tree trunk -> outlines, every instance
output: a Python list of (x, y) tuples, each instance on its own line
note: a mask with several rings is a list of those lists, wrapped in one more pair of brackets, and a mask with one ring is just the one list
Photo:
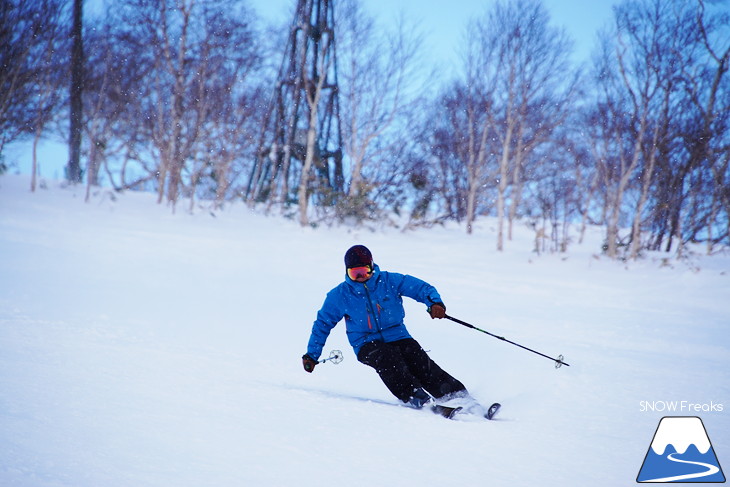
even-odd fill
[(298, 193), (298, 201), (300, 217), (300, 222), (301, 226), (307, 226), (309, 223), (308, 216), (309, 176), (313, 164), (316, 140), (317, 106), (315, 103), (311, 108), (311, 112), (307, 134), (307, 143), (305, 161), (302, 170)]
[(508, 126), (503, 143), (500, 165), (498, 190), (497, 205), (498, 228), (497, 241), (497, 250), (502, 252), (504, 243), (505, 196), (507, 186), (508, 168), (510, 153), (510, 144), (512, 136), (513, 126), (508, 114)]
[(41, 129), (37, 126), (32, 147), (32, 163), (31, 186), (31, 192), (35, 192), (36, 188), (37, 180), (38, 167), (37, 162), (37, 146), (39, 142), (42, 133)]
[(81, 183), (82, 175), (80, 164), (82, 120), (83, 107), (82, 102), (83, 80), (83, 41), (82, 36), (83, 0), (73, 0), (73, 20), (72, 35), (73, 41), (71, 63), (70, 110), (69, 159), (67, 169), (67, 178), (70, 183)]

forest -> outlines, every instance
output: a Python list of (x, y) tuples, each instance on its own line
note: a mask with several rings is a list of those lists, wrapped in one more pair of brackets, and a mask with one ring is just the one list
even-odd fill
[(686, 244), (702, 244), (709, 254), (730, 245), (730, 11), (715, 0), (634, 0), (615, 3), (611, 22), (597, 34), (591, 61), (578, 66), (571, 56), (575, 44), (563, 27), (555, 26), (541, 0), (499, 0), (464, 27), (458, 68), (446, 71), (430, 64), (418, 26), (407, 18), (387, 28), (365, 10), (363, 0), (292, 0), (292, 23), (268, 27), (245, 0), (115, 0), (102, 14), (86, 15), (83, 0), (4, 0), (0, 5), (0, 173), (9, 169), (2, 152), (9, 144), (27, 141), (34, 150), (31, 189), (36, 189), (35, 147), (47, 136), (68, 139), (69, 158), (64, 177), (90, 191), (101, 185), (120, 191), (154, 191), (160, 204), (187, 211), (204, 202), (218, 208), (236, 201), (293, 218), (304, 226), (381, 223), (411, 228), (457, 221), (470, 234), (478, 217), (495, 217), (497, 251), (509, 244), (514, 224), (534, 228), (537, 252), (561, 252), (580, 239), (588, 224), (605, 229), (604, 254), (615, 259), (638, 259), (646, 250), (680, 254)]

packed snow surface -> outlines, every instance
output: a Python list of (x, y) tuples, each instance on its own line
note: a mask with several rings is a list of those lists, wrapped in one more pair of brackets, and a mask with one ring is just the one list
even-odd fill
[[(601, 230), (590, 228), (582, 245), (575, 236), (567, 254), (533, 254), (534, 232), (520, 222), (504, 252), (495, 251), (496, 221), (480, 219), (472, 236), (456, 225), (404, 232), (397, 229), (301, 228), (293, 221), (252, 211), (239, 202), (219, 211), (180, 203), (175, 214), (149, 194), (97, 190), (85, 204), (83, 187), (64, 187), (51, 181), (32, 194), (25, 176), (0, 176), (0, 485), (33, 487), (256, 486), (632, 486), (662, 416), (701, 416), (721, 465), (730, 466), (730, 255), (721, 252), (708, 258), (700, 247), (680, 261), (667, 254), (649, 254), (637, 262), (612, 261), (600, 255)], [(325, 350), (342, 349), (344, 362), (319, 364), (312, 375), (300, 366), (313, 321), (326, 293), (344, 278), (343, 253), (356, 242), (368, 245), (381, 269), (415, 275), (437, 286), (451, 315), (553, 357), (563, 354), (568, 365), (556, 370), (549, 360), (447, 320), (430, 320), (423, 305), (406, 299), (407, 327), (436, 362), (463, 382), (481, 403), (503, 403), (496, 421), (452, 420), (399, 406), (371, 369), (357, 362), (346, 340), (344, 322), (334, 329)], [(671, 401), (700, 407), (666, 411)]]

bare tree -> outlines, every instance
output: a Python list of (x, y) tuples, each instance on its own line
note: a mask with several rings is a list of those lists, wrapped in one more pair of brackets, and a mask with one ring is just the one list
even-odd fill
[(297, 0), (285, 45), (284, 52), (261, 128), (256, 159), (246, 193), (247, 200), (251, 203), (268, 200), (270, 205), (297, 202), (299, 220), (302, 225), (309, 224), (309, 204), (331, 204), (344, 192), (344, 178), (340, 122), (334, 6), (330, 0)]
[(302, 226), (309, 225), (308, 207), (311, 188), (311, 182), (314, 178), (311, 173), (315, 160), (319, 153), (318, 137), (320, 110), (320, 102), (325, 84), (328, 79), (327, 74), (335, 57), (326, 55), (333, 41), (333, 32), (328, 32), (323, 37), (323, 43), (317, 43), (316, 47), (322, 49), (314, 52), (315, 74), (304, 78), (304, 90), (308, 118), (306, 123), (305, 154), (297, 192), (298, 196), (299, 221)]
[(401, 148), (406, 145), (407, 120), (420, 99), (418, 90), (414, 90), (412, 86), (417, 66), (416, 62), (420, 38), (401, 17), (393, 30), (389, 31), (378, 25), (373, 18), (364, 11), (360, 0), (346, 0), (339, 3), (337, 12), (338, 46), (337, 51), (344, 153), (349, 164), (349, 185), (346, 196), (337, 203), (337, 213), (340, 218), (352, 217), (359, 220), (377, 217), (378, 203), (383, 204), (389, 199), (386, 195), (393, 191), (394, 176), (401, 174), (397, 160), (402, 153)]
[[(595, 65), (595, 84), (600, 90), (588, 128), (593, 134), (593, 155), (601, 182), (605, 205), (606, 251), (610, 257), (619, 257), (620, 227), (627, 222), (631, 229), (626, 256), (636, 259), (643, 248), (658, 248), (668, 234), (667, 251), (674, 237), (679, 238), (680, 246), (687, 238), (694, 239), (699, 232), (709, 232), (711, 215), (716, 208), (710, 167), (712, 158), (707, 148), (726, 137), (727, 127), (716, 107), (717, 94), (721, 92), (726, 54), (712, 55), (702, 40), (703, 15), (699, 6), (680, 1), (644, 0), (640, 2), (625, 2), (615, 8), (615, 29), (603, 38), (602, 53)], [(717, 70), (708, 69), (708, 60), (715, 60)]]
[(457, 220), (465, 219), (467, 233), (472, 233), (474, 222), (478, 213), (489, 211), (491, 198), (486, 198), (485, 193), (492, 187), (487, 183), (496, 179), (496, 171), (493, 154), (497, 151), (494, 142), (496, 138), (495, 130), (488, 115), (490, 100), (477, 88), (479, 84), (477, 79), (469, 77), (466, 82), (455, 82), (445, 90), (429, 117), (432, 136), (428, 143), (431, 155), (437, 159), (439, 169), (432, 178), (443, 183), (438, 189), (449, 209), (446, 215)]
[[(92, 187), (99, 185), (102, 165), (106, 164), (108, 156), (113, 152), (112, 148), (116, 142), (121, 143), (124, 138), (115, 133), (113, 128), (121, 113), (118, 106), (113, 102), (113, 90), (118, 90), (121, 83), (120, 77), (115, 76), (113, 58), (115, 54), (113, 43), (113, 28), (107, 23), (102, 23), (94, 27), (85, 37), (86, 45), (90, 47), (90, 55), (87, 59), (84, 81), (84, 120), (82, 126), (85, 135), (84, 139), (88, 142), (86, 173), (86, 202), (90, 199)], [(129, 71), (124, 74), (129, 76)], [(113, 178), (109, 181), (114, 183)]]
[[(43, 65), (44, 69), (39, 70), (36, 79), (34, 90), (36, 94), (32, 103), (26, 107), (29, 112), (35, 112), (36, 115), (32, 125), (34, 132), (32, 147), (31, 184), (31, 191), (35, 191), (37, 183), (37, 178), (39, 171), (37, 153), (37, 148), (47, 126), (58, 114), (58, 109), (62, 100), (59, 84), (63, 70), (60, 64), (58, 53), (64, 51), (55, 40), (61, 37), (49, 36), (46, 48), (37, 62)], [(53, 23), (48, 28), (53, 29)]]
[(61, 27), (63, 20), (63, 2), (59, 0), (41, 0), (33, 2), (18, 0), (5, 0), (0, 3), (0, 156), (5, 144), (31, 134), (39, 138), (50, 115), (55, 115), (58, 84), (62, 75), (57, 60), (57, 55), (64, 52), (65, 48)]
[(730, 241), (730, 86), (727, 73), (730, 68), (730, 14), (723, 12), (708, 15), (703, 0), (698, 0), (698, 8), (693, 12), (698, 39), (699, 59), (706, 62), (703, 69), (692, 66), (693, 56), (686, 56), (686, 61), (681, 64), (682, 74), (681, 79), (692, 111), (696, 114), (695, 123), (684, 132), (690, 135), (685, 137), (688, 157), (696, 165), (702, 167), (710, 184), (704, 185), (712, 196), (710, 201), (705, 203), (705, 213), (701, 222), (689, 222), (692, 228), (686, 238), (699, 241), (701, 232), (706, 234), (708, 253), (712, 251), (714, 243), (722, 241)]
[[(115, 41), (109, 47), (113, 53), (108, 59), (114, 75), (107, 87), (98, 92), (104, 102), (109, 101), (111, 110), (105, 110), (104, 118), (112, 124), (122, 124), (117, 133), (124, 137), (123, 168), (128, 160), (142, 173), (139, 182), (154, 178), (159, 203), (166, 200), (173, 209), (182, 194), (192, 196), (201, 182), (203, 169), (218, 167), (215, 178), (224, 188), (228, 188), (233, 147), (221, 147), (205, 137), (235, 128), (237, 122), (230, 117), (245, 116), (253, 111), (245, 93), (249, 88), (247, 78), (261, 63), (251, 22), (252, 13), (233, 0), (200, 1), (194, 0), (163, 1), (143, 0), (129, 0), (114, 5), (110, 15), (111, 35)], [(104, 69), (98, 69), (97, 84), (102, 87), (105, 74)], [(218, 157), (228, 160), (222, 167), (219, 163)]]
[(84, 73), (83, 26), (83, 0), (73, 0), (73, 7), (71, 35), (72, 41), (71, 57), (70, 61), (71, 71), (69, 90), (69, 158), (66, 170), (67, 179), (71, 182), (79, 184), (82, 180), (82, 172), (80, 162), (83, 108), (82, 98)]
[(563, 30), (549, 26), (549, 16), (541, 3), (527, 1), (523, 3), (510, 3), (508, 7), (497, 10), (491, 24), (500, 23), (504, 26), (502, 37), (497, 41), (496, 60), (505, 66), (505, 71), (499, 82), (502, 115), (498, 130), (501, 143), (499, 187), (497, 203), (498, 228), (497, 249), (503, 250), (503, 224), (505, 207), (507, 178), (512, 175), (511, 206), (509, 217), (509, 238), (511, 238), (511, 228), (520, 200), (527, 170), (526, 163), (539, 146), (548, 142), (554, 130), (565, 122), (578, 79), (577, 74), (573, 74), (568, 59), (573, 44)]
[[(457, 103), (461, 102), (464, 119), (461, 128), (454, 124), (454, 129), (460, 159), (464, 165), (466, 173), (466, 225), (467, 233), (472, 234), (472, 227), (477, 215), (478, 197), (482, 195), (489, 181), (498, 179), (498, 173), (494, 166), (488, 168), (487, 156), (498, 153), (496, 119), (494, 115), (495, 101), (493, 94), (496, 73), (489, 64), (491, 60), (485, 58), (485, 38), (482, 30), (483, 24), (476, 22), (468, 26), (466, 52), (464, 56), (465, 68), (465, 86), (455, 92)], [(451, 111), (453, 120), (460, 118), (458, 113)]]
[(250, 161), (255, 160), (255, 152), (260, 126), (262, 107), (256, 101), (266, 97), (264, 88), (251, 89), (234, 80), (245, 81), (250, 73), (242, 63), (235, 66), (242, 72), (231, 73), (230, 85), (222, 76), (221, 90), (217, 90), (214, 105), (219, 107), (216, 114), (204, 128), (201, 158), (204, 162), (200, 166), (197, 174), (191, 175), (191, 181), (195, 179), (203, 195), (213, 200), (216, 208), (221, 208), (226, 200), (244, 194), (242, 177), (250, 171)]
[[(670, 120), (670, 104), (674, 91), (679, 59), (677, 55), (686, 41), (680, 34), (686, 31), (686, 25), (681, 16), (670, 15), (665, 2), (655, 0), (651, 2), (626, 3), (616, 9), (617, 45), (615, 53), (623, 88), (629, 96), (632, 119), (631, 133), (634, 143), (629, 157), (630, 161), (620, 184), (620, 191), (624, 190), (629, 178), (633, 178), (638, 171), (637, 200), (633, 214), (629, 256), (635, 259), (642, 247), (641, 230), (644, 211), (652, 184), (660, 139), (666, 139)], [(610, 223), (614, 232), (618, 232), (618, 213), (621, 207), (620, 199), (623, 195), (617, 195), (618, 200), (612, 210)], [(611, 238), (608, 243), (610, 256), (615, 257), (615, 238)]]
[(64, 57), (68, 51), (68, 47), (64, 33), (64, 17), (62, 9), (49, 9), (45, 18), (47, 22), (43, 35), (39, 37), (43, 42), (36, 45), (29, 56), (36, 63), (37, 67), (33, 89), (34, 95), (26, 107), (27, 112), (35, 112), (35, 117), (31, 126), (34, 132), (32, 145), (31, 186), (31, 191), (35, 191), (39, 172), (37, 153), (38, 145), (49, 123), (58, 117), (63, 98), (61, 94), (60, 86), (65, 78)]
[[(645, 138), (650, 137), (649, 159), (653, 161), (659, 127), (655, 122), (656, 101), (659, 96), (660, 84), (654, 58), (655, 46), (645, 44), (656, 32), (657, 22), (647, 22), (646, 12), (636, 12), (634, 4), (626, 3), (616, 10), (616, 29), (614, 35), (603, 37), (603, 51), (596, 68), (597, 80), (601, 90), (595, 122), (602, 125), (597, 129), (602, 132), (596, 142), (601, 148), (596, 155), (596, 162), (601, 168), (607, 193), (606, 252), (612, 259), (618, 255), (620, 217), (626, 193), (641, 167)], [(644, 172), (644, 178), (651, 179), (653, 168), (650, 164)], [(654, 136), (649, 135), (653, 126)]]
[(84, 129), (87, 160), (86, 171), (88, 195), (92, 186), (100, 183), (102, 171), (111, 186), (119, 190), (139, 187), (156, 178), (156, 164), (146, 164), (139, 148), (146, 145), (142, 125), (139, 121), (142, 101), (148, 92), (147, 80), (151, 71), (150, 53), (142, 38), (133, 33), (129, 36), (128, 26), (121, 22), (114, 11), (87, 31), (85, 38), (88, 54), (84, 84)]
[[(549, 15), (538, 0), (520, 0), (515, 2), (499, 2), (483, 16), (470, 25), (466, 42), (465, 69), (464, 113), (467, 119), (467, 130), (458, 134), (466, 143), (463, 161), (466, 165), (468, 182), (467, 201), (467, 231), (471, 231), (477, 205), (476, 200), (481, 187), (496, 179), (496, 210), (498, 221), (497, 249), (503, 250), (505, 218), (512, 221), (517, 215), (530, 154), (549, 140), (552, 132), (566, 120), (572, 93), (577, 85), (577, 75), (572, 76), (568, 58), (572, 46), (564, 31), (549, 26)], [(485, 168), (489, 163), (487, 159), (491, 159), (497, 169), (493, 176)]]

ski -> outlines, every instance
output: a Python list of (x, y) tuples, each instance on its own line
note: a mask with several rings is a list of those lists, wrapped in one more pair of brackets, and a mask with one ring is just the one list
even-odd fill
[(450, 407), (438, 405), (433, 405), (431, 408), (434, 413), (442, 416), (448, 419), (453, 419), (455, 414), (462, 410), (462, 407)]
[[(492, 420), (501, 408), (501, 403), (494, 403), (484, 412), (485, 407), (478, 405), (475, 401), (467, 405), (450, 407), (438, 404), (430, 404), (423, 408), (425, 410), (429, 409), (434, 413), (448, 419), (457, 420), (461, 417), (466, 419), (469, 415), (473, 418), (484, 418), (488, 420)], [(297, 390), (309, 393), (314, 393), (333, 398), (353, 400), (380, 405), (403, 407), (403, 403), (397, 403), (385, 400), (381, 400), (364, 397), (342, 395), (332, 392), (302, 388)]]
[[(448, 419), (454, 419), (456, 415), (460, 413), (463, 409), (463, 407), (451, 407), (439, 405), (433, 405), (431, 408), (432, 412), (440, 415)], [(501, 407), (501, 403), (493, 403), (487, 410), (483, 417), (489, 420), (493, 420), (495, 416)]]
[(501, 407), (501, 403), (493, 403), (488, 409), (486, 415), (485, 413), (484, 417), (489, 420), (492, 420)]

